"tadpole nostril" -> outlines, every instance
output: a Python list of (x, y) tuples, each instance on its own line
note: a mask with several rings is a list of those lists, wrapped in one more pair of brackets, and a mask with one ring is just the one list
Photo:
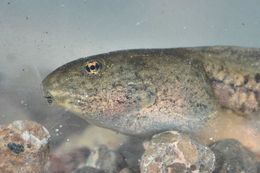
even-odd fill
[(46, 98), (48, 103), (51, 104), (53, 102), (53, 98), (49, 92), (47, 92), (45, 98)]
[(53, 101), (52, 100), (52, 98), (47, 98), (47, 101), (50, 105)]
[(48, 103), (51, 104), (53, 101), (51, 96), (47, 96), (44, 98), (46, 98)]

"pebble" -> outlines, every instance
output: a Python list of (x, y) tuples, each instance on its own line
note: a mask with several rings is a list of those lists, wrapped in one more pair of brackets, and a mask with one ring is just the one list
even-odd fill
[(132, 170), (128, 168), (125, 168), (121, 170), (120, 169), (119, 173), (133, 173), (133, 171)]
[(48, 163), (49, 165), (49, 169), (47, 173), (120, 173), (133, 173), (131, 172), (126, 172), (131, 170), (127, 168), (127, 164), (124, 157), (116, 150), (111, 149), (104, 145), (97, 145), (96, 148), (90, 150), (89, 148), (85, 147), (79, 148), (75, 148), (71, 150), (64, 152), (55, 152), (51, 154), (50, 159)]
[(196, 141), (196, 140), (185, 134), (182, 134), (176, 131), (168, 131), (153, 136), (149, 142), (145, 142), (144, 145), (145, 151), (141, 159), (140, 167), (141, 169), (141, 173), (199, 173), (197, 172), (205, 173), (213, 172), (214, 168), (215, 158), (214, 154), (208, 147), (201, 144)]
[(255, 155), (241, 145), (241, 143), (236, 140), (232, 139), (224, 139), (226, 140), (221, 140), (214, 143), (210, 145), (211, 150), (215, 153), (216, 159), (216, 167), (214, 173), (243, 173), (241, 172), (248, 173), (257, 173), (257, 161)]
[[(72, 173), (108, 173), (103, 170), (98, 169), (91, 167), (85, 166), (85, 167), (78, 169)], [(118, 172), (118, 171), (112, 173), (133, 173), (130, 169), (126, 168), (123, 169)]]
[(140, 138), (135, 137), (131, 136), (128, 141), (124, 142), (124, 144), (122, 144), (118, 150), (119, 153), (123, 155), (128, 166), (128, 168), (130, 168), (133, 173), (139, 172), (140, 168), (139, 165), (139, 161), (141, 157), (144, 152), (143, 141), (145, 140)]
[(106, 173), (104, 171), (96, 169), (97, 168), (88, 167), (84, 167), (82, 168), (81, 168), (73, 172), (74, 173)]
[(99, 145), (101, 146), (97, 146), (95, 149), (90, 155), (87, 161), (87, 166), (93, 167), (102, 170), (106, 173), (117, 173), (121, 170), (127, 166), (127, 164), (123, 157), (118, 151), (110, 149), (107, 146), (103, 145)]
[(4, 125), (0, 126), (0, 151), (1, 155), (0, 160), (0, 173), (42, 173), (47, 169), (47, 165), (49, 150), (49, 140), (50, 136), (48, 131), (41, 125), (35, 122), (31, 121), (15, 121), (8, 125)]
[(48, 164), (49, 164), (49, 168), (47, 173), (71, 173), (81, 167), (84, 167), (88, 158), (90, 154), (90, 150), (89, 149), (85, 147), (80, 147), (82, 148), (77, 148), (72, 151), (60, 152), (55, 152), (50, 154), (50, 158)]

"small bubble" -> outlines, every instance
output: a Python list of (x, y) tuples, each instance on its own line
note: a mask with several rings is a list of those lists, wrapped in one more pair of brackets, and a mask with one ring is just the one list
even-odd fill
[(64, 125), (59, 125), (59, 128), (62, 128), (63, 126)]
[(59, 132), (59, 129), (55, 129), (55, 132)]
[(138, 23), (137, 21), (135, 25), (138, 26), (144, 23), (144, 21), (138, 21)]
[(69, 137), (67, 140), (66, 138), (66, 142), (70, 142), (70, 141)]

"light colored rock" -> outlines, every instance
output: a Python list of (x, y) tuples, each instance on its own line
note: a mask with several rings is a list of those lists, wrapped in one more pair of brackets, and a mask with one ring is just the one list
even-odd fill
[(97, 146), (95, 150), (92, 151), (87, 161), (87, 166), (96, 168), (102, 170), (107, 173), (116, 173), (127, 166), (126, 162), (125, 162), (124, 158), (118, 151), (109, 149), (108, 147), (104, 145), (99, 145), (101, 146)]
[(48, 131), (44, 127), (39, 124), (35, 122), (29, 121), (15, 121), (8, 125), (4, 125), (0, 126), (0, 151), (1, 155), (0, 160), (0, 172), (3, 173), (43, 173), (46, 168), (46, 163), (48, 159), (49, 149), (49, 140), (50, 136)]
[(88, 167), (85, 167), (81, 168), (71, 173), (107, 173), (101, 170), (95, 169), (97, 168)]
[(201, 172), (206, 173), (213, 172), (214, 168), (215, 157), (213, 152), (206, 146), (200, 144), (189, 136), (175, 131), (169, 131), (154, 135), (150, 141), (145, 143), (144, 144), (145, 151), (141, 159), (140, 165), (141, 169), (141, 173), (185, 173), (187, 172), (192, 173), (196, 173)]
[(133, 173), (133, 171), (128, 168), (125, 168), (119, 171), (121, 172), (118, 173)]

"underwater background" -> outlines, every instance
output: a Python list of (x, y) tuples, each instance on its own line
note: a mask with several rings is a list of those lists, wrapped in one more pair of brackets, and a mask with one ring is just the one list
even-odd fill
[(44, 125), (50, 132), (52, 136), (51, 144), (54, 148), (64, 141), (68, 142), (72, 134), (79, 134), (88, 126), (86, 122), (59, 107), (48, 105), (42, 91), (41, 82), (45, 76), (56, 68), (68, 62), (78, 58), (121, 49), (146, 48), (163, 48), (220, 45), (229, 45), (251, 47), (260, 47), (260, 1), (256, 0), (245, 1), (241, 0), (220, 0), (216, 1), (200, 0), (193, 1), (189, 0), (102, 0), (27, 0), (0, 0), (0, 124), (10, 123), (14, 120), (29, 119), (36, 121)]

